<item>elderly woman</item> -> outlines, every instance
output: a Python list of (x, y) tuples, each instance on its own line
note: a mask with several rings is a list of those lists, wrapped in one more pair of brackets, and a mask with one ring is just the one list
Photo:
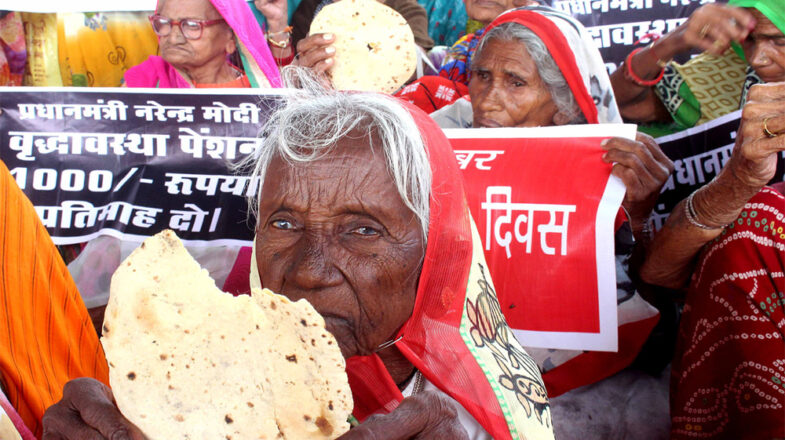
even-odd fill
[[(470, 99), (462, 99), (430, 115), (443, 128), (528, 127), (591, 123), (617, 123), (621, 121), (602, 59), (584, 28), (574, 19), (548, 8), (531, 7), (512, 10), (501, 15), (488, 26), (474, 53), (468, 90)], [(638, 141), (611, 139), (604, 147), (609, 151), (602, 159), (608, 163), (616, 163), (613, 171), (627, 186), (625, 205), (637, 238), (646, 238), (645, 224), (657, 195), (672, 169), (672, 164), (650, 137), (639, 134)]]
[[(159, 0), (155, 13), (150, 18), (152, 26), (159, 39), (160, 56), (151, 56), (143, 63), (128, 70), (125, 75), (125, 85), (129, 87), (146, 87), (179, 88), (202, 87), (207, 88), (280, 87), (280, 74), (265, 39), (247, 3), (242, 0)], [(242, 60), (243, 69), (234, 64), (232, 59)], [(287, 56), (289, 52), (275, 54), (281, 59)], [(275, 40), (272, 33), (268, 33), (268, 38)], [(292, 49), (278, 48), (278, 52)]]
[(785, 274), (785, 185), (781, 182), (773, 187), (764, 187), (774, 175), (778, 157), (785, 149), (785, 82), (751, 87), (732, 157), (714, 180), (695, 192), (675, 207), (663, 228), (656, 236), (640, 273), (645, 281), (673, 288), (689, 286), (672, 367), (671, 386), (672, 438), (785, 438), (785, 399), (783, 395), (785, 356)]
[[(613, 84), (623, 117), (631, 121), (669, 124), (665, 129), (680, 130), (704, 123), (739, 109), (744, 105), (750, 87), (755, 84), (785, 80), (785, 3), (781, 0), (730, 0), (727, 5), (720, 3), (705, 5), (695, 11), (684, 24), (648, 46), (635, 50), (612, 76)], [(675, 56), (692, 52), (697, 49), (705, 52), (683, 65), (670, 61)]]
[[(355, 404), (354, 415), (363, 423), (341, 438), (431, 438), (470, 439), (553, 438), (548, 400), (537, 367), (513, 337), (502, 316), (485, 264), (481, 245), (466, 204), (461, 177), (450, 145), (437, 125), (422, 112), (383, 95), (319, 91), (296, 93), (270, 120), (266, 140), (256, 164), (256, 173), (263, 181), (258, 200), (255, 281), (294, 300), (305, 298), (324, 316), (327, 328), (336, 338), (345, 357)], [(108, 438), (135, 430), (116, 412), (109, 389), (89, 378), (66, 385), (62, 401), (50, 408), (44, 418), (44, 438), (77, 438), (89, 428)]]
[[(469, 99), (462, 99), (430, 115), (444, 128), (527, 127), (572, 124), (621, 122), (604, 65), (590, 37), (583, 27), (570, 17), (546, 8), (534, 7), (508, 11), (499, 16), (486, 28), (473, 56), (469, 86)], [(656, 311), (638, 296), (627, 273), (633, 239), (628, 227), (620, 227), (616, 234), (617, 256), (616, 266), (620, 325), (640, 320), (644, 325), (637, 331), (621, 330), (619, 353), (580, 352), (560, 350), (529, 350), (545, 371), (544, 378), (550, 394), (557, 395), (574, 388), (596, 382), (617, 372), (631, 363), (639, 351), (654, 322)], [(613, 173), (622, 179), (627, 187), (627, 193), (623, 202), (635, 239), (644, 245), (648, 240), (647, 220), (653, 203), (673, 166), (650, 137), (638, 134), (638, 141), (617, 138), (611, 139), (603, 146), (607, 151), (601, 160), (614, 164)]]

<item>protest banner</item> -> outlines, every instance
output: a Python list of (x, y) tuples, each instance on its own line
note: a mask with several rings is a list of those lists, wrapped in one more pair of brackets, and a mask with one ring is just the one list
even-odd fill
[(602, 140), (616, 136), (635, 138), (635, 125), (585, 125), (560, 127), (468, 130), (445, 130), (455, 150), (459, 165), (464, 174), (468, 203), (483, 243), (487, 263), (496, 287), (502, 310), (516, 336), (528, 346), (615, 351), (617, 347), (616, 276), (614, 261), (614, 224), (624, 193), (624, 187), (620, 180), (611, 176), (611, 166), (602, 162)]
[(196, 90), (184, 95), (174, 90), (113, 89), (64, 89), (19, 88), (3, 90), (0, 119), (0, 155), (21, 188), (30, 198), (56, 244), (83, 243), (102, 233), (133, 241), (139, 241), (166, 228), (173, 229), (189, 244), (247, 244), (252, 238), (252, 221), (246, 221), (246, 197), (255, 193), (258, 185), (247, 176), (234, 174), (230, 167), (254, 152), (260, 144), (259, 131), (279, 95), (237, 90), (227, 94)]
[[(674, 30), (681, 24), (701, 5), (716, 2), (712, 0), (550, 0), (549, 4), (556, 9), (573, 16), (587, 27), (606, 64), (607, 69), (611, 72), (617, 69), (639, 41), (647, 34), (652, 33), (663, 35)], [(688, 55), (677, 57), (678, 61), (683, 62), (688, 59)], [(644, 39), (641, 44), (647, 44), (652, 40)]]

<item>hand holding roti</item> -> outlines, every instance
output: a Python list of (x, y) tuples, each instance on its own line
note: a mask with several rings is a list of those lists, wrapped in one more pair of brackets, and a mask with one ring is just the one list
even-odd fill
[(100, 430), (104, 436), (118, 429), (130, 433), (135, 425), (150, 439), (192, 438), (249, 439), (266, 438), (335, 439), (347, 430), (352, 398), (345, 372), (345, 364), (335, 339), (325, 330), (323, 318), (305, 301), (292, 302), (267, 290), (255, 290), (251, 296), (234, 297), (217, 289), (209, 276), (188, 253), (172, 231), (165, 231), (147, 240), (124, 261), (112, 278), (111, 294), (104, 321), (102, 342), (110, 369), (111, 391), (98, 382), (77, 383), (66, 389), (66, 398), (82, 393), (86, 395), (49, 410), (61, 416), (67, 405), (78, 405), (81, 420), (92, 426), (89, 409), (94, 413), (108, 413), (109, 431)]
[(295, 64), (312, 68), (318, 73), (327, 73), (331, 79), (333, 87), (338, 90), (355, 90), (391, 93), (402, 87), (415, 71), (417, 59), (417, 48), (411, 28), (405, 19), (394, 10), (374, 0), (343, 0), (324, 7), (311, 23), (310, 36), (300, 41), (297, 46), (298, 58)]

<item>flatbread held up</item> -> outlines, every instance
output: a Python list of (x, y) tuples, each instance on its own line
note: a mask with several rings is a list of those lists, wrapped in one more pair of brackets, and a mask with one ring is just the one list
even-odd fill
[(405, 84), (415, 71), (417, 60), (417, 49), (412, 31), (405, 19), (394, 10), (375, 0), (342, 0), (326, 6), (320, 11), (311, 23), (310, 33), (332, 33), (335, 37), (334, 47), (336, 51), (333, 65), (329, 72), (331, 76), (333, 87), (338, 90), (353, 90), (392, 93)]
[(349, 429), (347, 419), (353, 405), (342, 356), (334, 337), (324, 329), (324, 319), (304, 300), (293, 302), (268, 290), (254, 290), (251, 296), (234, 297), (217, 289), (215, 283), (190, 255), (172, 231), (165, 231), (148, 239), (123, 262), (112, 278), (110, 297), (104, 321), (102, 342), (110, 368), (110, 381), (117, 404), (123, 415), (140, 428), (149, 439), (334, 439)]

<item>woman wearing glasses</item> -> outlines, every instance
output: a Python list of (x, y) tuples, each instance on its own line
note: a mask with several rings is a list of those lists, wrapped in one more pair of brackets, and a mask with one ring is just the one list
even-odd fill
[[(151, 24), (159, 39), (159, 56), (151, 56), (145, 62), (128, 70), (125, 75), (125, 85), (129, 87), (146, 87), (179, 88), (202, 87), (206, 88), (281, 87), (280, 75), (264, 34), (258, 25), (247, 3), (242, 0), (159, 0), (155, 14), (150, 17)], [(292, 50), (286, 45), (275, 45), (276, 57), (285, 58)], [(275, 33), (271, 32), (267, 35), (272, 40)], [(271, 19), (271, 29), (275, 25)]]

